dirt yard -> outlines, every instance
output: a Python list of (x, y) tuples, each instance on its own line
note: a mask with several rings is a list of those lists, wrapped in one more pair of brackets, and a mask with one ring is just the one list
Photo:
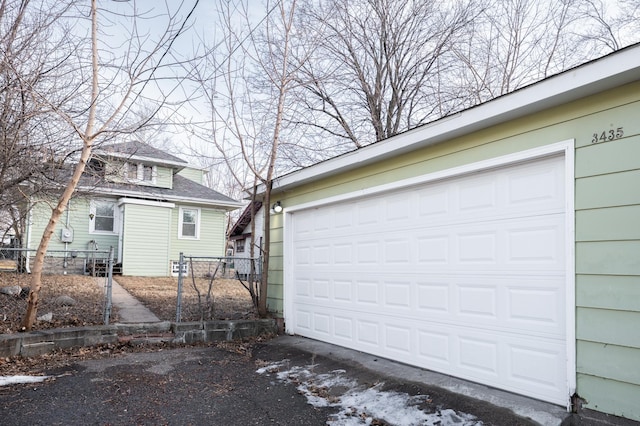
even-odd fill
[[(40, 295), (37, 316), (42, 317), (51, 314), (51, 319), (42, 319), (36, 322), (34, 329), (38, 330), (51, 328), (72, 327), (103, 324), (104, 302), (105, 304), (104, 287), (105, 279), (78, 275), (43, 275), (42, 289)], [(26, 311), (27, 302), (26, 297), (28, 292), (26, 288), (31, 286), (31, 275), (11, 272), (1, 272), (0, 277), (0, 288), (11, 287), (25, 289), (21, 294), (0, 294), (0, 334), (14, 333), (19, 330), (21, 321)], [(117, 310), (113, 309), (111, 316), (112, 323), (117, 321)]]
[[(44, 275), (37, 316), (46, 318), (39, 319), (34, 326), (34, 330), (95, 325), (103, 325), (103, 320), (105, 299), (104, 294), (105, 277), (97, 278), (80, 275)], [(189, 276), (185, 281), (182, 302), (182, 321), (193, 321), (215, 319), (250, 319), (257, 318), (249, 293), (239, 281), (230, 279), (217, 279), (212, 282), (208, 279), (198, 277), (194, 283)], [(165, 277), (133, 277), (115, 276), (115, 280), (151, 310), (162, 320), (176, 321), (177, 278)], [(31, 275), (3, 271), (0, 275), (0, 288), (6, 287), (25, 288), (22, 294), (0, 294), (0, 334), (14, 333), (19, 331), (22, 318), (26, 312), (28, 287), (31, 286)], [(117, 307), (113, 307), (111, 314), (111, 323), (116, 323), (118, 319)], [(207, 298), (210, 283), (212, 284), (210, 298)], [(45, 317), (51, 313), (51, 320)]]
[[(182, 321), (195, 321), (212, 319), (247, 319), (256, 318), (255, 313), (248, 290), (239, 281), (232, 279), (216, 279), (212, 281), (206, 278), (195, 278), (195, 284), (191, 277), (186, 277), (184, 281), (182, 301)], [(162, 320), (176, 321), (177, 278), (169, 277), (143, 277), (115, 276), (116, 281), (152, 311)], [(207, 300), (207, 294), (212, 296)], [(209, 284), (212, 288), (209, 293)]]

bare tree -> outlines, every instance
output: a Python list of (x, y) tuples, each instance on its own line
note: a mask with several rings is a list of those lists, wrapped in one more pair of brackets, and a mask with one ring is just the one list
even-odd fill
[[(29, 93), (35, 102), (49, 106), (72, 131), (77, 141), (82, 142), (78, 160), (69, 179), (52, 212), (37, 250), (32, 269), (31, 289), (29, 294), (27, 310), (22, 322), (22, 329), (30, 330), (35, 322), (45, 254), (57, 224), (76, 188), (95, 145), (114, 135), (133, 132), (144, 124), (163, 106), (166, 94), (160, 86), (153, 87), (157, 101), (155, 109), (141, 121), (130, 124), (127, 120), (138, 103), (151, 101), (145, 95), (167, 65), (168, 54), (176, 38), (185, 30), (187, 21), (197, 4), (197, 0), (185, 18), (181, 18), (178, 12), (167, 9), (165, 26), (156, 41), (139, 25), (140, 15), (134, 1), (130, 15), (110, 14), (108, 9), (98, 9), (97, 0), (92, 0), (88, 11), (80, 10), (80, 14), (90, 17), (88, 44), (89, 62), (85, 62), (82, 56), (75, 57), (76, 74), (85, 75), (90, 83), (84, 91), (76, 90), (73, 94), (80, 100), (62, 105), (51, 104), (50, 92), (42, 92), (32, 87)], [(98, 27), (98, 18), (101, 13), (105, 20), (108, 16), (115, 22), (126, 19), (130, 22), (129, 32), (122, 36), (101, 37)], [(115, 48), (104, 41), (110, 39), (122, 43)]]
[[(60, 18), (72, 8), (69, 1), (53, 2), (34, 2), (27, 0), (0, 0), (0, 210), (6, 223), (4, 231), (11, 227), (19, 240), (22, 227), (17, 225), (24, 220), (25, 209), (17, 208), (24, 200), (50, 186), (53, 172), (52, 166), (61, 159), (68, 150), (70, 131), (62, 128), (53, 113), (52, 108), (63, 103), (79, 82), (69, 78), (69, 68), (65, 62), (65, 52), (75, 51), (74, 41), (60, 36)], [(58, 94), (50, 97), (50, 105), (44, 105), (29, 96), (35, 90)], [(66, 90), (57, 92), (62, 86)]]
[(576, 2), (571, 0), (565, 1), (500, 0), (487, 3), (480, 14), (457, 41), (454, 50), (456, 57), (462, 66), (452, 69), (452, 73), (447, 76), (449, 86), (456, 86), (461, 92), (466, 93), (466, 106), (470, 106), (501, 95), (582, 62), (585, 58), (580, 49), (575, 49), (580, 39), (573, 31), (579, 16)]
[(276, 173), (282, 140), (286, 138), (284, 125), (291, 112), (288, 108), (288, 97), (296, 83), (295, 78), (297, 70), (293, 65), (292, 55), (302, 55), (294, 43), (294, 21), (297, 4), (296, 0), (265, 1), (264, 15), (255, 18), (256, 8), (246, 0), (232, 1), (222, 0), (217, 4), (221, 23), (219, 29), (222, 38), (196, 72), (197, 78), (209, 101), (211, 117), (209, 130), (203, 138), (211, 140), (237, 182), (244, 187), (251, 187), (255, 181), (264, 187), (262, 203), (265, 209), (262, 261), (262, 273), (258, 294), (258, 314), (263, 317), (268, 314), (267, 295), (270, 246), (270, 216), (269, 211), (272, 182)]
[(592, 52), (592, 56), (597, 56), (617, 50), (626, 46), (640, 41), (640, 3), (636, 0), (619, 0), (615, 1), (593, 0), (582, 0), (579, 4), (582, 15), (581, 25), (578, 31), (584, 45), (583, 49)]
[(454, 51), (460, 66), (452, 68), (448, 75), (443, 75), (445, 85), (464, 94), (466, 107), (491, 99), (608, 53), (640, 39), (638, 33), (630, 30), (637, 21), (627, 18), (638, 13), (637, 1), (634, 6), (626, 1), (578, 0), (555, 1), (549, 0), (490, 0), (480, 14), (456, 42)]
[(344, 142), (344, 148), (353, 149), (388, 137), (426, 122), (441, 114), (437, 74), (449, 66), (447, 54), (459, 32), (465, 28), (477, 13), (471, 2), (453, 2), (402, 0), (372, 0), (368, 1), (329, 0), (310, 3), (302, 11), (299, 23), (302, 35), (321, 36), (322, 43), (314, 49), (313, 57), (302, 66), (298, 78), (304, 90), (298, 92), (298, 101), (306, 105), (306, 114), (299, 118), (296, 123), (315, 128), (338, 143)]

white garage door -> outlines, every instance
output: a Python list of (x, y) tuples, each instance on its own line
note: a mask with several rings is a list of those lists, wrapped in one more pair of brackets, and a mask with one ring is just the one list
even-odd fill
[(565, 228), (564, 157), (554, 157), (466, 175), (376, 195), (294, 212), (288, 218), (287, 227), (291, 226), (285, 265), (292, 268), (287, 280), (285, 298), (290, 310), (285, 312), (288, 330), (297, 334), (374, 354), (556, 403), (565, 404), (567, 400), (565, 286)]

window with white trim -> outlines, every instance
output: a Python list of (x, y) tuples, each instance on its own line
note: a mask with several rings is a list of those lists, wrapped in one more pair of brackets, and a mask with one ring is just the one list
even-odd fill
[(155, 183), (156, 181), (157, 170), (155, 166), (140, 164), (139, 167), (139, 178), (142, 182), (151, 183)]
[(133, 163), (125, 163), (124, 168), (124, 175), (125, 179), (133, 181), (137, 180), (138, 168), (137, 164)]
[(103, 200), (92, 200), (90, 204), (90, 211), (89, 218), (90, 227), (89, 231), (92, 233), (117, 233), (118, 215), (118, 209), (115, 201)]
[(180, 214), (179, 221), (179, 238), (186, 239), (199, 239), (199, 231), (200, 213), (200, 209), (196, 208), (192, 208), (180, 207), (179, 214)]
[(157, 180), (157, 166), (153, 165), (148, 165), (141, 163), (136, 163), (126, 162), (123, 169), (125, 179), (131, 182), (140, 183), (155, 184)]

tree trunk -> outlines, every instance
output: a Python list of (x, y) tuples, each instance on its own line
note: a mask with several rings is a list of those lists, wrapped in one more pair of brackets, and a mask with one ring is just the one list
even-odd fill
[(96, 0), (91, 0), (91, 13), (92, 25), (91, 30), (92, 66), (92, 100), (89, 112), (85, 131), (82, 136), (83, 148), (78, 162), (72, 176), (52, 213), (37, 250), (32, 271), (31, 285), (26, 312), (21, 325), (21, 330), (28, 331), (32, 329), (36, 319), (39, 295), (42, 285), (42, 274), (46, 252), (58, 222), (65, 210), (80, 180), (91, 154), (94, 137), (93, 133), (96, 116), (97, 100), (99, 91), (98, 84), (98, 62), (97, 39), (97, 5)]
[(268, 314), (267, 300), (268, 282), (268, 273), (270, 253), (270, 196), (272, 184), (271, 180), (266, 182), (266, 188), (263, 200), (264, 217), (263, 222), (264, 229), (263, 233), (264, 237), (264, 242), (262, 262), (262, 271), (259, 289), (259, 293), (258, 314), (261, 318), (265, 318)]
[(21, 325), (21, 331), (28, 331), (32, 329), (36, 319), (37, 310), (39, 299), (39, 294), (42, 284), (42, 274), (46, 252), (50, 241), (54, 233), (57, 223), (64, 212), (79, 181), (91, 153), (91, 141), (85, 141), (80, 160), (76, 166), (71, 179), (53, 211), (45, 230), (37, 250), (32, 269), (31, 285), (28, 300), (27, 309)]

